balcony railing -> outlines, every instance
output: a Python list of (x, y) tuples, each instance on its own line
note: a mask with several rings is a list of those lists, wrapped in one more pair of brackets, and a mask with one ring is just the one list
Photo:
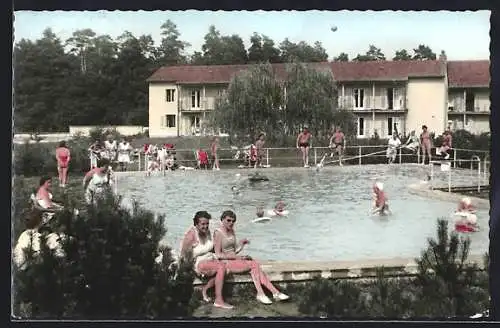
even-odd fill
[(202, 111), (213, 110), (215, 107), (215, 99), (213, 98), (204, 98), (206, 99), (201, 98), (199, 103), (194, 105), (193, 107), (193, 102), (191, 97), (187, 97), (185, 98), (181, 98), (180, 103), (180, 109), (183, 111)]
[(339, 107), (344, 109), (357, 110), (361, 111), (364, 110), (404, 110), (406, 107), (406, 102), (404, 97), (399, 97), (393, 100), (391, 109), (389, 106), (389, 98), (386, 96), (371, 96), (363, 97), (362, 101), (358, 97), (358, 102), (354, 96), (340, 96), (339, 99)]
[(462, 100), (464, 99), (454, 99), (449, 102), (448, 106), (449, 112), (454, 113), (489, 113), (490, 111), (490, 105), (488, 102), (480, 101), (475, 101), (474, 104), (473, 108), (467, 108), (465, 101)]

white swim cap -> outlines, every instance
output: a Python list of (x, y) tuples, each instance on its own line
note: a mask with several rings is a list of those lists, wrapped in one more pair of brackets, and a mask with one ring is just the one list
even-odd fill
[(381, 182), (376, 182), (375, 185), (375, 187), (381, 191), (383, 190), (383, 183)]
[(464, 197), (463, 199), (462, 197), (462, 202), (466, 205), (470, 205), (471, 203), (471, 199), (468, 197)]

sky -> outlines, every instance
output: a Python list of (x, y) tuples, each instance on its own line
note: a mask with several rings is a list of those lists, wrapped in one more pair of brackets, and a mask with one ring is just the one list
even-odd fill
[[(427, 45), (437, 54), (445, 50), (449, 60), (462, 60), (489, 59), (490, 11), (462, 12), (438, 11), (434, 12), (416, 11), (412, 12), (392, 11), (276, 11), (272, 12), (260, 11), (231, 11), (190, 11), (96, 11), (92, 12), (60, 11), (15, 11), (14, 16), (14, 42), (24, 38), (34, 40), (40, 38), (44, 29), (49, 27), (63, 40), (68, 39), (75, 30), (90, 28), (98, 34), (107, 34), (115, 38), (125, 31), (130, 31), (136, 36), (150, 34), (158, 46), (161, 40), (160, 27), (167, 19), (173, 20), (181, 34), (181, 39), (193, 45), (186, 52), (200, 51), (204, 37), (210, 25), (215, 25), (222, 35), (236, 34), (241, 35), (248, 49), (250, 36), (255, 32), (267, 35), (278, 44), (287, 37), (293, 42), (305, 41), (312, 45), (316, 41), (320, 41), (326, 49), (330, 59), (342, 52), (346, 52), (350, 58), (367, 51), (370, 44), (377, 46), (383, 51), (388, 59), (392, 58), (395, 51), (404, 48), (410, 50), (421, 44)], [(333, 26), (338, 27), (336, 32), (330, 31)]]

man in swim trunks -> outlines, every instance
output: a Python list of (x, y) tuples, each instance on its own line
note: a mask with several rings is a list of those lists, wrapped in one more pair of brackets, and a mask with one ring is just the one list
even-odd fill
[(342, 166), (342, 156), (345, 145), (345, 136), (343, 132), (341, 131), (340, 127), (337, 127), (334, 133), (331, 137), (329, 143), (329, 147), (331, 151), (330, 157), (333, 157), (335, 153), (337, 153), (339, 157), (339, 165)]
[(432, 143), (431, 142), (431, 138), (430, 134), (426, 125), (422, 125), (422, 132), (420, 135), (420, 141), (422, 152), (422, 164), (425, 164), (425, 156), (427, 153), (429, 160), (430, 163), (431, 159), (431, 147)]
[(297, 149), (301, 148), (303, 164), (305, 168), (309, 168), (308, 159), (310, 144), (310, 140), (311, 142), (312, 135), (309, 131), (307, 125), (303, 130), (298, 136), (296, 142), (296, 147)]

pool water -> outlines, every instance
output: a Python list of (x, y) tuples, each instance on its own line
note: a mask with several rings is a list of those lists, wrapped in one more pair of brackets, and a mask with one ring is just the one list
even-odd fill
[[(147, 208), (157, 213), (166, 215), (167, 243), (177, 249), (184, 232), (190, 227), (195, 211), (206, 210), (214, 217), (211, 223), (212, 232), (220, 223), (220, 214), (227, 209), (232, 209), (237, 215), (236, 231), (238, 238), (247, 238), (251, 241), (245, 252), (260, 260), (310, 261), (319, 260), (360, 260), (370, 258), (414, 257), (419, 255), (429, 237), (436, 237), (436, 220), (441, 217), (449, 218), (457, 204), (409, 194), (408, 185), (425, 179), (429, 169), (418, 165), (364, 165), (360, 166), (326, 167), (321, 170), (298, 168), (275, 168), (258, 170), (269, 178), (267, 182), (250, 183), (247, 178), (250, 170), (192, 171), (166, 172), (165, 176), (125, 175), (118, 178), (118, 188), (125, 201), (134, 199)], [(392, 215), (384, 217), (370, 215), (372, 185), (375, 180), (382, 181), (389, 200)], [(472, 241), (471, 254), (483, 254), (488, 248), (488, 210), (481, 210), (477, 212), (479, 225), (484, 228), (479, 232), (469, 235)], [(277, 218), (265, 223), (253, 223), (257, 205), (271, 210), (278, 200), (283, 200), (290, 213), (287, 217)], [(453, 170), (453, 183), (459, 185), (470, 184), (470, 173)], [(435, 174), (436, 183), (446, 184), (448, 174)], [(234, 195), (230, 188), (235, 185), (240, 189), (240, 195)]]

